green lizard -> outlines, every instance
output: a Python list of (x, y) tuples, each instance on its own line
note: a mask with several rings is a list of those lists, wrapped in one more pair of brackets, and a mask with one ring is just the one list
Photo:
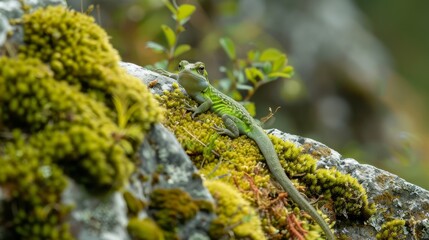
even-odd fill
[(209, 109), (221, 116), (226, 128), (213, 127), (221, 134), (225, 134), (235, 139), (239, 134), (243, 134), (254, 140), (265, 158), (270, 171), (276, 179), (293, 200), (315, 220), (321, 226), (328, 240), (334, 240), (335, 238), (329, 226), (306, 199), (299, 193), (285, 173), (279, 161), (279, 159), (272, 143), (268, 136), (255, 120), (249, 114), (244, 107), (212, 86), (208, 80), (208, 75), (203, 62), (190, 63), (184, 60), (179, 63), (179, 70), (178, 75), (163, 71), (161, 73), (177, 80), (182, 87), (183, 87), (190, 97), (200, 104), (198, 107), (190, 107), (189, 110), (193, 111), (192, 117), (209, 110)]

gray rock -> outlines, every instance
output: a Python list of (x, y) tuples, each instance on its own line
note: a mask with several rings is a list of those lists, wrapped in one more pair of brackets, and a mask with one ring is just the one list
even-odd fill
[(70, 179), (68, 182), (68, 186), (64, 192), (62, 198), (64, 203), (74, 206), (68, 220), (69, 223), (74, 236), (78, 239), (97, 240), (113, 240), (117, 239), (122, 240), (126, 240), (130, 239), (126, 228), (128, 222), (127, 215), (127, 207), (121, 193), (117, 192), (103, 196), (97, 196), (90, 193), (87, 190), (76, 184)]
[[(195, 199), (213, 202), (211, 195), (204, 187), (196, 169), (173, 135), (159, 123), (149, 132), (140, 150), (140, 160), (134, 173), (131, 177), (128, 185), (125, 189), (136, 198), (149, 203), (149, 196), (152, 191), (159, 188), (174, 189), (179, 188), (187, 192)], [(68, 220), (74, 236), (78, 239), (99, 240), (126, 240), (130, 239), (126, 229), (128, 221), (126, 204), (122, 193), (116, 192), (103, 196), (93, 195), (70, 180), (67, 188), (63, 194), (63, 203), (75, 206)], [(207, 234), (210, 223), (214, 215), (210, 213), (199, 211), (194, 218), (181, 225), (178, 229), (178, 236), (182, 239), (209, 239)], [(138, 213), (139, 218), (151, 217), (151, 212), (145, 209)], [(146, 181), (141, 181), (141, 176), (147, 177)]]
[[(378, 211), (369, 219), (365, 223), (346, 220), (337, 219), (335, 227), (337, 233), (345, 234), (352, 239), (375, 239), (375, 236), (385, 222), (395, 219), (403, 219), (407, 221), (406, 227), (407, 239), (429, 239), (429, 191), (407, 182), (403, 179), (393, 174), (370, 165), (362, 164), (355, 160), (350, 158), (343, 158), (339, 153), (323, 144), (314, 140), (307, 138), (282, 132), (276, 129), (272, 129), (267, 132), (272, 134), (286, 141), (290, 141), (303, 148), (308, 153), (312, 155), (318, 159), (318, 168), (335, 168), (344, 173), (349, 174), (358, 180), (367, 191), (369, 202), (374, 202)], [(156, 82), (150, 90), (155, 94), (161, 94), (166, 90), (171, 90), (174, 80), (163, 76), (136, 65), (129, 63), (121, 63), (121, 66), (127, 70), (130, 74), (141, 79), (146, 85), (156, 80)], [(347, 215), (343, 216), (347, 219)]]
[[(144, 182), (134, 177), (128, 189), (136, 194), (133, 196), (138, 196), (142, 200), (148, 202), (148, 197), (153, 190), (158, 188), (169, 189), (180, 189), (188, 193), (193, 199), (200, 200), (204, 200), (214, 203), (214, 201), (207, 189), (203, 186), (203, 182), (197, 170), (176, 139), (173, 134), (160, 124), (156, 124), (147, 136), (140, 152), (142, 164), (134, 176), (142, 175), (150, 178)], [(189, 239), (193, 238), (197, 239), (210, 238), (207, 234), (211, 221), (215, 216), (210, 213), (199, 211), (194, 218), (181, 225), (178, 229), (178, 236), (182, 239)], [(148, 211), (141, 214), (150, 216), (152, 212)]]
[(369, 201), (375, 203), (377, 211), (371, 218), (367, 220), (365, 225), (341, 221), (337, 221), (336, 226), (337, 232), (345, 234), (353, 239), (374, 239), (375, 234), (381, 229), (381, 225), (390, 220), (395, 219), (402, 219), (413, 223), (407, 228), (408, 234), (408, 239), (429, 239), (429, 191), (408, 182), (398, 176), (368, 164), (360, 164), (355, 159), (347, 158), (343, 158), (339, 153), (323, 144), (312, 139), (302, 137), (281, 132), (275, 129), (268, 132), (279, 137), (284, 140), (293, 142), (298, 146), (303, 147), (306, 151), (314, 156), (319, 156), (318, 168), (335, 168), (341, 172), (348, 174), (357, 179), (362, 186), (366, 189)]

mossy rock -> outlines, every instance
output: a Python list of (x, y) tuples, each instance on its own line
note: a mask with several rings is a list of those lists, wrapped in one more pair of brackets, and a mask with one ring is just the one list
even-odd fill
[(401, 219), (394, 219), (383, 224), (378, 234), (377, 232), (376, 239), (379, 240), (404, 240), (408, 237), (405, 234), (405, 225), (406, 221)]
[[(209, 111), (192, 118), (190, 112), (186, 110), (186, 104), (197, 105), (194, 101), (182, 93), (177, 84), (173, 83), (173, 89), (157, 97), (163, 107), (167, 108), (165, 125), (173, 131), (185, 150), (192, 159), (196, 166), (201, 166), (200, 170), (202, 174), (208, 178), (217, 178), (236, 187), (253, 206), (258, 209), (262, 219), (262, 223), (265, 234), (269, 237), (291, 237), (287, 231), (280, 231), (289, 226), (285, 216), (295, 211), (296, 203), (284, 196), (282, 189), (271, 181), (269, 172), (265, 164), (265, 160), (254, 141), (245, 136), (232, 139), (227, 136), (221, 136), (214, 130), (212, 126), (223, 126), (222, 118)], [(297, 189), (311, 197), (318, 199), (318, 207), (330, 210), (329, 214), (332, 218), (327, 222), (334, 222), (336, 216), (340, 218), (346, 216), (352, 219), (367, 220), (375, 210), (374, 205), (369, 204), (365, 190), (357, 181), (349, 175), (341, 173), (335, 169), (316, 169), (316, 159), (291, 142), (286, 142), (274, 136), (269, 135), (272, 141), (286, 174), (292, 179)], [(310, 218), (298, 211), (295, 215), (303, 228), (304, 235), (311, 238), (323, 237), (321, 228)], [(274, 213), (272, 201), (283, 201), (282, 214)], [(344, 189), (351, 189), (345, 192)]]
[(14, 22), (22, 25), (24, 32), (24, 44), (19, 47), (18, 56), (0, 57), (0, 133), (0, 186), (7, 194), (2, 203), (7, 210), (0, 216), (1, 220), (7, 220), (6, 229), (18, 239), (73, 239), (66, 219), (72, 207), (61, 202), (61, 195), (69, 178), (81, 184), (89, 191), (93, 193), (103, 194), (122, 189), (135, 167), (138, 149), (151, 125), (162, 120), (162, 110), (145, 86), (137, 79), (129, 75), (119, 67), (119, 57), (116, 51), (109, 43), (107, 34), (95, 23), (94, 19), (84, 14), (59, 6), (51, 6), (22, 15), (22, 19)]

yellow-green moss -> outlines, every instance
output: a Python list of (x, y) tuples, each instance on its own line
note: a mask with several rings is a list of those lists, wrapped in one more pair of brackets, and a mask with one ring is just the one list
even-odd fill
[(216, 218), (212, 221), (210, 230), (209, 232), (212, 239), (221, 239), (227, 237), (227, 236), (234, 239), (252, 239), (256, 240), (265, 239), (264, 233), (263, 233), (260, 220), (258, 215), (249, 202), (244, 199), (238, 191), (231, 186), (221, 181), (206, 181), (205, 185), (215, 199), (216, 204), (215, 208)]
[(0, 219), (7, 219), (6, 229), (19, 239), (70, 239), (71, 235), (65, 221), (71, 206), (61, 205), (61, 194), (66, 185), (66, 175), (85, 186), (92, 192), (103, 192), (120, 189), (127, 181), (134, 168), (134, 163), (137, 155), (136, 151), (152, 124), (162, 119), (162, 112), (157, 103), (145, 86), (137, 79), (129, 75), (118, 66), (119, 56), (109, 43), (107, 34), (87, 15), (73, 11), (61, 6), (52, 6), (24, 15), (21, 21), (14, 22), (22, 24), (24, 32), (24, 45), (19, 47), (18, 57), (0, 57), (0, 64), (0, 165), (0, 187), (8, 193), (3, 203), (6, 210)]
[[(195, 217), (198, 211), (209, 212), (214, 212), (214, 204), (206, 200), (198, 199), (194, 199), (186, 192), (180, 189), (154, 189), (149, 196), (149, 201), (147, 211), (153, 219), (147, 218), (143, 220), (140, 220), (135, 217), (131, 218), (128, 225), (128, 231), (133, 239), (179, 239), (176, 231), (180, 225), (185, 223)], [(130, 216), (136, 216), (140, 210), (144, 207), (144, 203), (137, 199), (129, 192), (125, 192), (124, 197), (127, 203)]]
[(153, 211), (152, 215), (158, 224), (164, 229), (168, 231), (173, 232), (178, 225), (182, 224), (191, 219), (197, 214), (198, 210), (198, 205), (196, 204), (188, 193), (180, 189), (154, 189), (150, 195), (149, 211)]
[[(163, 95), (157, 97), (163, 106), (167, 108), (165, 125), (173, 131), (185, 150), (206, 178), (211, 178), (215, 177), (234, 185), (242, 193), (244, 198), (258, 208), (262, 218), (263, 229), (268, 237), (287, 237), (289, 233), (281, 230), (287, 227), (287, 221), (274, 213), (272, 203), (281, 200), (278, 195), (282, 192), (278, 185), (273, 185), (264, 159), (254, 141), (245, 136), (241, 136), (235, 139), (218, 135), (212, 126), (224, 124), (220, 117), (210, 111), (199, 115), (194, 119), (190, 118), (192, 114), (185, 109), (186, 104), (196, 104), (192, 99), (186, 98), (175, 83), (174, 88), (171, 92), (165, 91)], [(341, 218), (346, 213), (349, 218), (367, 219), (374, 211), (374, 206), (368, 203), (365, 189), (353, 178), (334, 169), (316, 169), (316, 161), (310, 154), (304, 154), (302, 149), (297, 147), (292, 142), (285, 142), (275, 136), (270, 136), (277, 152), (281, 163), (288, 175), (296, 185), (299, 190), (314, 198), (319, 199), (318, 204), (326, 209), (333, 211)], [(307, 233), (306, 237), (322, 235), (321, 229), (309, 218), (297, 216)], [(282, 207), (289, 213), (293, 212), (294, 201), (287, 201)], [(346, 192), (342, 189), (353, 189)]]
[(345, 210), (346, 215), (350, 219), (356, 219), (367, 220), (375, 211), (375, 204), (369, 204), (366, 193), (366, 190), (359, 184), (357, 180), (349, 175), (341, 173), (335, 170), (327, 169), (319, 169), (314, 173), (308, 173), (303, 178), (303, 182), (309, 186), (307, 192), (313, 196), (322, 195), (328, 198), (332, 199), (335, 210), (341, 217), (341, 210)]
[(3, 193), (6, 193), (2, 202), (2, 206), (3, 210), (1, 218), (3, 222), (3, 226), (11, 227), (11, 233), (15, 236), (19, 236), (19, 239), (73, 239), (69, 231), (69, 226), (63, 220), (71, 210), (71, 206), (61, 204), (57, 203), (61, 200), (61, 194), (66, 184), (66, 179), (61, 169), (50, 161), (46, 161), (38, 149), (26, 143), (25, 136), (18, 130), (14, 130), (9, 137), (8, 141), (3, 141), (0, 146), (1, 153), (0, 158), (0, 184)]
[(101, 189), (116, 189), (124, 183), (133, 169), (131, 162), (125, 151), (113, 136), (116, 133), (120, 133), (121, 129), (102, 111), (107, 109), (102, 102), (98, 102), (64, 83), (53, 78), (46, 67), (36, 59), (21, 59), (0, 58), (0, 84), (5, 90), (5, 94), (0, 97), (0, 102), (6, 103), (3, 109), (5, 114), (1, 114), (3, 125), (9, 129), (18, 128), (27, 133), (31, 133), (29, 140), (41, 153), (41, 155), (64, 167), (66, 174), (79, 176), (76, 180), (82, 184)]
[(133, 193), (127, 191), (122, 194), (127, 205), (128, 211), (128, 215), (132, 216), (136, 216), (144, 209), (145, 205), (145, 203), (140, 199), (139, 199), (133, 195)]
[(162, 229), (152, 220), (148, 218), (140, 220), (141, 219), (135, 218), (131, 218), (128, 223), (127, 228), (128, 232), (133, 240), (165, 240), (164, 235)]
[(159, 121), (162, 115), (157, 105), (144, 85), (137, 79), (127, 74), (118, 64), (120, 59), (116, 50), (109, 44), (109, 38), (103, 29), (98, 26), (90, 16), (66, 8), (62, 6), (50, 6), (46, 8), (37, 10), (23, 16), (24, 44), (20, 48), (20, 58), (36, 58), (47, 64), (52, 71), (55, 79), (65, 81), (71, 86), (96, 100), (104, 103), (112, 111), (108, 113), (119, 126), (123, 127), (120, 120), (124, 113), (118, 111), (115, 107), (113, 97), (123, 100), (124, 109), (133, 108), (126, 120), (129, 125), (138, 124), (145, 132), (149, 129), (152, 122)]
[(405, 234), (405, 220), (399, 219), (394, 219), (394, 220), (387, 222), (383, 224), (380, 231), (378, 232), (376, 236), (377, 240), (405, 240), (407, 236)]

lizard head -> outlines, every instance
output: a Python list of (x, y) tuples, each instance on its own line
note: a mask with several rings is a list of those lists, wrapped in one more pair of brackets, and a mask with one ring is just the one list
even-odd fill
[(185, 88), (186, 92), (191, 95), (196, 94), (206, 89), (209, 86), (208, 75), (203, 62), (190, 63), (186, 60), (182, 60), (179, 64), (178, 82), (181, 86)]

